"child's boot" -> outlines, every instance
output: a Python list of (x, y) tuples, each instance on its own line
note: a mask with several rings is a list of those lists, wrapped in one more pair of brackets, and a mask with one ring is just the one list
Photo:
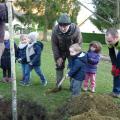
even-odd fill
[(0, 95), (0, 100), (4, 98), (3, 95)]
[(95, 88), (91, 88), (91, 92), (94, 93), (95, 93)]
[(88, 89), (87, 87), (84, 87), (83, 90), (84, 91), (86, 92)]
[(2, 80), (3, 82), (7, 82), (7, 77), (3, 77)]
[(42, 81), (42, 85), (45, 86), (47, 85), (47, 80), (43, 80), (45, 81)]
[(9, 84), (10, 83), (13, 81), (11, 77), (9, 77), (8, 80)]

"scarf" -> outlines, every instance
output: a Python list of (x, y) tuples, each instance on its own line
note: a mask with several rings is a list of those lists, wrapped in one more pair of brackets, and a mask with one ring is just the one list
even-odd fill
[(30, 62), (30, 55), (31, 57), (34, 53), (35, 55), (35, 52), (33, 46), (36, 42), (35, 40), (34, 43), (33, 41), (30, 45), (29, 43), (26, 49), (26, 52), (27, 62)]
[(25, 44), (21, 43), (18, 45), (19, 49), (22, 49), (28, 45), (28, 43), (23, 43)]

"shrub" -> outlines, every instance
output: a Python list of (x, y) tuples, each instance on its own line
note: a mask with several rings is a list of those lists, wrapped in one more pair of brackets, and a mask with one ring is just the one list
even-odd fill
[(98, 41), (102, 44), (105, 44), (105, 34), (101, 34), (91, 33), (82, 33), (83, 41), (85, 43), (90, 43), (92, 41)]

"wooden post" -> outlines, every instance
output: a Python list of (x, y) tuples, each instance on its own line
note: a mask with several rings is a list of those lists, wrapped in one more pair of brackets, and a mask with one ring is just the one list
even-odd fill
[(117, 0), (116, 3), (116, 7), (117, 5), (116, 10), (116, 14), (117, 22), (117, 26), (116, 26), (119, 30), (120, 28), (120, 0)]
[(17, 120), (17, 94), (16, 79), (15, 64), (15, 52), (14, 47), (13, 32), (13, 27), (12, 23), (13, 19), (12, 8), (12, 0), (7, 0), (8, 15), (9, 28), (10, 38), (10, 47), (11, 61), (11, 76), (13, 81), (12, 82), (12, 114), (13, 120)]

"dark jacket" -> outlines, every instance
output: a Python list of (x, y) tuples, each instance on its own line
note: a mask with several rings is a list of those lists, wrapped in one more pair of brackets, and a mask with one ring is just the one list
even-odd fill
[(4, 36), (5, 26), (5, 22), (8, 22), (8, 14), (7, 7), (5, 3), (0, 3), (0, 42), (4, 42)]
[(120, 69), (120, 52), (119, 50), (116, 56), (115, 49), (114, 47), (111, 48), (109, 48), (109, 55), (111, 59), (112, 65), (113, 65), (117, 66), (115, 67)]
[(18, 46), (17, 55), (17, 59), (21, 59), (20, 63), (23, 64), (27, 64), (28, 63), (26, 57), (26, 52), (27, 44), (25, 47), (21, 48)]
[(72, 57), (70, 63), (69, 62), (70, 66), (69, 64), (70, 70), (68, 73), (69, 76), (74, 79), (77, 80), (81, 81), (84, 80), (86, 68), (86, 63), (87, 59), (86, 54), (82, 52), (82, 53), (76, 55)]
[[(6, 41), (4, 41), (5, 47), (4, 51), (1, 58), (1, 68), (4, 69), (10, 69), (11, 67), (11, 63), (10, 50), (10, 41), (8, 40)], [(15, 56), (17, 56), (17, 48), (16, 44), (14, 44), (15, 52)]]
[(52, 48), (55, 60), (56, 60), (60, 57), (68, 57), (70, 56), (69, 52), (69, 48), (72, 44), (76, 43), (80, 43), (81, 45), (82, 41), (82, 37), (79, 29), (73, 22), (70, 26), (70, 27), (67, 33), (63, 33), (59, 30), (59, 26), (57, 25), (53, 28), (51, 40), (52, 42)]
[(7, 22), (8, 22), (8, 10), (6, 4), (7, 3), (0, 3), (0, 21)]
[(41, 64), (41, 53), (43, 49), (43, 44), (41, 42), (37, 41), (33, 46), (33, 48), (35, 52), (34, 54), (30, 56), (30, 61), (32, 64), (32, 66), (40, 66)]
[(90, 51), (88, 51), (87, 54), (87, 59), (86, 72), (89, 73), (96, 73), (97, 69), (97, 64), (98, 64), (100, 59), (100, 55), (97, 53)]

